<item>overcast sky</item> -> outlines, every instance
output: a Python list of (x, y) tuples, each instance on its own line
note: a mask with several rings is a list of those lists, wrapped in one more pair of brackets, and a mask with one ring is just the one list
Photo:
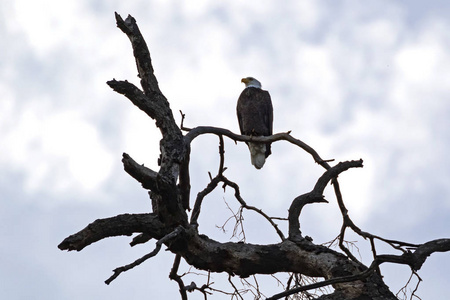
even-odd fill
[[(103, 283), (116, 267), (129, 263), (153, 250), (154, 242), (130, 248), (128, 237), (103, 240), (78, 253), (61, 252), (56, 247), (65, 237), (78, 231), (94, 220), (119, 214), (149, 212), (150, 204), (146, 191), (122, 170), (121, 153), (126, 152), (139, 162), (157, 170), (159, 134), (151, 120), (125, 98), (113, 92), (104, 82), (113, 78), (139, 83), (129, 40), (115, 25), (114, 12), (135, 17), (150, 49), (157, 77), (178, 122), (180, 109), (186, 114), (186, 126), (212, 125), (238, 132), (235, 108), (237, 98), (243, 87), (241, 77), (255, 76), (272, 95), (275, 133), (291, 130), (293, 136), (309, 144), (325, 159), (345, 160), (364, 159), (364, 168), (348, 171), (340, 176), (342, 192), (352, 218), (363, 230), (388, 238), (417, 243), (450, 236), (450, 3), (446, 1), (194, 1), (112, 1), (3, 0), (0, 9), (0, 210), (0, 299), (157, 299), (160, 294), (171, 300), (179, 297), (177, 284), (167, 279), (174, 256), (165, 251), (136, 269), (123, 274), (109, 286)], [(227, 140), (225, 147), (228, 178), (240, 184), (244, 199), (272, 216), (284, 217), (293, 198), (310, 190), (323, 171), (308, 154), (284, 142), (275, 143), (264, 168), (258, 172), (251, 164), (247, 146)], [(318, 204), (305, 209), (301, 218), (302, 231), (319, 243), (327, 242), (338, 234), (341, 221), (334, 197), (329, 187), (325, 193), (330, 204)], [(226, 207), (237, 208), (231, 192), (217, 191), (207, 198), (200, 219), (200, 231), (219, 241), (228, 241), (232, 236), (233, 223), (227, 223), (225, 233), (219, 229), (231, 214)], [(450, 253), (432, 255), (419, 273), (423, 280), (417, 294), (423, 299), (440, 299), (449, 293)], [(217, 140), (216, 136), (203, 136), (194, 141), (191, 162), (192, 196), (208, 183), (208, 171), (216, 173), (218, 165)], [(247, 243), (278, 243), (276, 233), (253, 213), (244, 212)], [(383, 266), (381, 271), (395, 294), (409, 278), (408, 267)], [(260, 279), (266, 296), (282, 291), (275, 281), (267, 276)], [(215, 287), (231, 291), (224, 276), (214, 275)], [(364, 241), (358, 241), (362, 258), (368, 264), (371, 256)], [(205, 284), (206, 276), (186, 277), (186, 283)], [(391, 250), (379, 244), (379, 253)], [(198, 292), (189, 299), (203, 299)], [(286, 223), (280, 223), (281, 228), (286, 234)], [(217, 293), (213, 299), (227, 299)]]

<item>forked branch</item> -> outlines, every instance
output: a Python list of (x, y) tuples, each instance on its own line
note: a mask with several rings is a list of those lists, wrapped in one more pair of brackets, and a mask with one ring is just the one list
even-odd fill
[(289, 238), (292, 240), (301, 240), (302, 238), (300, 230), (299, 216), (303, 207), (307, 204), (313, 203), (328, 202), (323, 197), (323, 193), (325, 188), (329, 181), (337, 177), (341, 173), (353, 167), (363, 167), (363, 163), (362, 159), (357, 161), (352, 161), (344, 162), (340, 163), (333, 167), (327, 170), (318, 180), (315, 186), (311, 192), (301, 195), (294, 199), (289, 209)]

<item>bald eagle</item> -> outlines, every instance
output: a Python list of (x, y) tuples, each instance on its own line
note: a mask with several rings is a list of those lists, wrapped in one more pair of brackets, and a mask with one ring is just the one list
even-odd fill
[[(246, 86), (239, 97), (237, 104), (237, 114), (241, 135), (258, 136), (268, 136), (272, 135), (273, 125), (273, 109), (270, 94), (266, 91), (261, 89), (261, 83), (253, 77), (246, 77), (241, 80)], [(257, 169), (261, 169), (265, 163), (265, 159), (271, 154), (271, 143), (262, 144), (260, 143), (251, 143), (247, 143), (251, 156), (251, 162)]]

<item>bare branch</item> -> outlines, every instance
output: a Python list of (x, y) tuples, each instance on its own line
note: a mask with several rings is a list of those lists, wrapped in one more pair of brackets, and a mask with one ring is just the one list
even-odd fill
[(228, 186), (232, 187), (235, 191), (235, 197), (239, 202), (243, 208), (254, 211), (264, 217), (275, 229), (281, 240), (285, 240), (284, 234), (279, 229), (277, 224), (272, 220), (275, 219), (270, 217), (260, 209), (253, 206), (248, 205), (241, 196), (239, 186), (235, 183), (231, 181), (223, 175), (224, 169), (224, 144), (222, 135), (219, 135), (219, 139), (220, 141), (219, 145), (220, 163), (218, 174), (216, 177), (212, 178), (210, 182), (205, 189), (198, 193), (197, 197), (191, 218), (191, 225), (199, 226), (197, 222), (200, 212), (202, 202), (205, 196), (212, 192), (217, 186), (219, 182), (224, 182), (224, 188)]
[(288, 218), (282, 217), (271, 217), (269, 218), (273, 220), (288, 221)]
[(195, 202), (193, 211), (191, 216), (190, 223), (191, 225), (198, 226), (198, 219), (200, 212), (203, 199), (217, 187), (218, 183), (222, 181), (222, 175), (224, 171), (224, 143), (222, 135), (219, 135), (219, 150), (220, 160), (218, 174), (216, 177), (212, 178), (211, 173), (208, 173), (211, 181), (202, 191), (197, 194), (197, 197)]
[(159, 119), (163, 118), (162, 114), (165, 109), (160, 103), (162, 102), (154, 101), (145, 94), (137, 87), (131, 83), (127, 81), (118, 81), (114, 79), (106, 83), (115, 91), (123, 95), (129, 99), (135, 105), (143, 111), (149, 116), (153, 119)]
[(212, 179), (210, 183), (207, 186), (207, 187), (197, 194), (197, 196), (193, 210), (191, 215), (190, 224), (195, 226), (198, 227), (198, 218), (200, 214), (202, 201), (203, 201), (204, 197), (213, 191), (221, 180), (220, 178), (216, 176), (216, 177)]
[(142, 233), (134, 237), (132, 241), (130, 242), (130, 246), (132, 247), (139, 244), (143, 244), (147, 242), (152, 239), (151, 235), (150, 235), (146, 233)]
[(326, 186), (329, 181), (336, 177), (342, 172), (347, 170), (353, 167), (362, 167), (362, 160), (357, 161), (352, 161), (340, 163), (333, 167), (329, 169), (320, 177), (312, 191), (297, 197), (294, 199), (289, 209), (289, 238), (292, 240), (302, 240), (300, 229), (299, 216), (303, 207), (307, 204), (313, 203), (328, 202), (323, 197), (323, 192)]
[(136, 60), (137, 67), (141, 81), (141, 85), (146, 95), (153, 93), (161, 94), (156, 77), (155, 78), (153, 67), (151, 63), (151, 59), (149, 50), (143, 37), (136, 23), (136, 21), (130, 14), (124, 21), (118, 13), (115, 13), (116, 21), (118, 27), (127, 35), (131, 42), (133, 50), (133, 54)]
[(189, 144), (198, 136), (204, 134), (213, 134), (226, 136), (235, 141), (246, 142), (259, 142), (264, 143), (273, 142), (281, 140), (287, 141), (298, 146), (313, 156), (315, 162), (321, 165), (326, 169), (329, 169), (330, 167), (327, 162), (332, 160), (323, 160), (314, 149), (302, 141), (294, 138), (289, 133), (279, 133), (269, 136), (255, 136), (239, 135), (234, 133), (229, 130), (221, 128), (215, 127), (204, 126), (200, 126), (192, 129), (185, 135), (185, 142)]
[(102, 239), (114, 236), (129, 236), (136, 232), (145, 232), (149, 234), (154, 238), (161, 238), (165, 235), (164, 231), (166, 230), (161, 222), (155, 214), (123, 214), (114, 217), (103, 219), (98, 219), (79, 232), (68, 237), (58, 245), (58, 249), (71, 251), (72, 250), (80, 251), (85, 247)]
[(224, 165), (225, 161), (225, 157), (224, 156), (225, 152), (224, 147), (224, 143), (223, 136), (221, 135), (219, 135), (219, 150), (220, 160), (218, 174), (220, 176), (222, 176), (224, 171), (225, 171)]
[(353, 261), (359, 264), (361, 264), (361, 263), (352, 253), (344, 244), (345, 244), (345, 231), (347, 227), (345, 223), (346, 222), (344, 222), (341, 228), (341, 231), (339, 237), (339, 246), (342, 251)]
[(376, 270), (379, 265), (385, 262), (390, 262), (411, 265), (409, 266), (414, 266), (423, 260), (422, 265), (428, 255), (434, 252), (441, 252), (450, 251), (450, 239), (439, 239), (422, 244), (414, 253), (400, 256), (390, 255), (378, 255), (369, 268), (362, 272), (354, 275), (334, 278), (313, 284), (292, 289), (275, 295), (265, 300), (273, 300), (277, 299), (300, 292), (334, 284), (347, 282), (364, 279), (371, 275)]
[(112, 281), (116, 279), (121, 273), (129, 270), (139, 265), (145, 261), (159, 253), (160, 250), (163, 243), (165, 243), (171, 239), (175, 238), (181, 231), (180, 227), (177, 227), (174, 231), (168, 234), (156, 242), (156, 246), (154, 250), (151, 252), (145, 255), (139, 259), (130, 264), (117, 268), (113, 270), (114, 274), (109, 278), (104, 282), (109, 285)]
[(177, 274), (181, 259), (181, 257), (180, 255), (176, 255), (175, 258), (172, 268), (169, 275), (169, 278), (177, 282), (179, 287), (179, 290), (182, 300), (188, 300), (185, 286), (181, 278), (182, 277)]
[(239, 202), (243, 208), (257, 212), (259, 214), (265, 218), (274, 228), (280, 237), (282, 241), (285, 240), (284, 234), (281, 231), (278, 227), (278, 225), (273, 221), (271, 217), (270, 217), (260, 209), (257, 208), (253, 206), (247, 205), (247, 204), (241, 196), (239, 186), (235, 183), (229, 180), (224, 176), (222, 176), (222, 180), (225, 184), (226, 185), (232, 187), (235, 191), (235, 197)]
[(184, 126), (184, 121), (186, 116), (180, 109), (179, 111), (181, 115), (181, 120), (180, 129), (184, 131), (189, 131), (192, 129)]
[(446, 252), (450, 251), (450, 239), (439, 239), (427, 242), (419, 246), (413, 253), (413, 257), (411, 260), (408, 252), (402, 255), (409, 263), (413, 270), (419, 271), (428, 256), (435, 252)]
[(274, 300), (304, 291), (315, 289), (331, 285), (359, 280), (366, 278), (373, 274), (374, 269), (383, 262), (381, 261), (375, 260), (369, 268), (362, 272), (358, 274), (347, 276), (337, 277), (319, 282), (314, 283), (309, 285), (297, 287), (275, 295), (266, 299), (267, 300)]
[[(244, 300), (242, 296), (241, 297), (240, 292), (232, 281), (231, 279), (231, 275), (229, 275), (228, 278), (228, 280), (230, 284), (233, 288), (235, 292), (234, 291), (233, 296), (237, 295), (236, 296), (237, 299), (237, 296), (240, 296), (238, 297), (242, 299), (240, 300)], [(233, 297), (232, 298), (233, 300)]]
[(255, 276), (253, 275), (252, 277), (255, 282), (255, 284), (250, 283), (247, 279), (243, 278), (241, 280), (244, 286), (248, 286), (249, 287), (248, 291), (250, 291), (253, 295), (255, 300), (256, 299), (261, 299), (263, 296), (265, 299), (265, 296), (260, 290), (259, 284)]
[(416, 271), (412, 271), (410, 276), (408, 280), (404, 286), (396, 293), (396, 297), (400, 299), (399, 296), (400, 292), (401, 293), (403, 294), (403, 299), (406, 300), (407, 300), (407, 288), (411, 282), (411, 281), (414, 276), (416, 276), (418, 280), (416, 285), (414, 289), (411, 293), (411, 295), (410, 299), (412, 300), (413, 297), (420, 299), (415, 293), (417, 290), (422, 280), (420, 276), (418, 275)]
[(184, 210), (190, 210), (190, 194), (191, 190), (190, 179), (189, 167), (190, 159), (190, 145), (186, 145), (186, 153), (180, 165), (179, 180), (178, 189), (179, 187), (181, 200), (182, 205)]
[[(232, 214), (225, 222), (222, 226), (215, 226), (220, 228), (224, 233), (225, 231), (225, 227), (230, 220), (234, 219), (236, 221), (235, 222), (231, 238), (236, 238), (241, 242), (246, 242), (246, 238), (243, 221), (244, 220), (243, 215), (243, 208), (244, 207), (240, 206), (237, 212), (234, 212), (232, 208), (230, 207), (226, 201), (224, 201), (227, 207), (227, 208)], [(240, 228), (240, 231), (237, 230)]]
[(139, 164), (130, 157), (127, 153), (123, 153), (123, 157), (122, 162), (124, 166), (125, 171), (136, 180), (141, 183), (144, 188), (149, 189), (154, 191), (158, 191), (157, 178), (157, 172), (154, 171), (144, 166)]
[[(134, 18), (129, 15), (124, 21), (118, 13), (115, 13), (117, 26), (127, 35), (131, 42), (135, 58), (143, 92), (129, 82), (112, 80), (107, 82), (110, 87), (129, 98), (132, 102), (151, 117), (156, 120), (156, 125), (161, 131), (163, 138), (160, 144), (161, 153), (159, 174), (166, 181), (175, 185), (179, 175), (180, 165), (185, 159), (188, 154), (188, 150), (183, 141), (182, 134), (174, 119), (169, 103), (160, 90), (154, 73), (149, 50), (142, 36)], [(181, 200), (172, 198), (159, 203), (164, 206), (165, 204), (173, 206), (169, 209), (172, 213), (176, 212), (172, 209), (177, 205), (172, 202)], [(174, 185), (171, 189), (175, 189)]]

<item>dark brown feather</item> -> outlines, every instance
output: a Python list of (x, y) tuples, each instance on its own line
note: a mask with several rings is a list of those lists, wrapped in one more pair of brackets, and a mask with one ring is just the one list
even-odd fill
[[(268, 136), (272, 135), (273, 125), (273, 108), (270, 95), (267, 91), (254, 87), (248, 87), (243, 90), (237, 102), (237, 114), (240, 130), (242, 135), (263, 136)], [(268, 157), (271, 153), (270, 143), (266, 143), (266, 157)]]

